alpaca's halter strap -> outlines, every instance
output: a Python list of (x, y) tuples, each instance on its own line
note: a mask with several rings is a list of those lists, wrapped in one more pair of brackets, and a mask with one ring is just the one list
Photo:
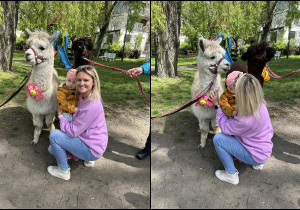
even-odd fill
[(217, 71), (219, 66), (223, 59), (225, 59), (223, 56), (218, 62), (217, 64), (214, 64), (209, 67), (215, 67), (213, 68), (215, 69), (211, 69), (209, 68), (209, 69), (213, 74), (217, 74)]
[(39, 64), (41, 64), (36, 61), (39, 59), (42, 61), (41, 63), (45, 61), (45, 59), (41, 56), (38, 55), (35, 50), (31, 47), (28, 49), (30, 49), (34, 52), (36, 65)]

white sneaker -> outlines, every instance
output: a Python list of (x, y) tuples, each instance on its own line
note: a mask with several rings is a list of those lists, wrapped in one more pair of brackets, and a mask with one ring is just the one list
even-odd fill
[(262, 170), (263, 168), (263, 164), (259, 165), (255, 165), (257, 166), (253, 165), (252, 164), (252, 168), (255, 170)]
[(217, 177), (219, 179), (226, 182), (230, 182), (229, 183), (237, 185), (239, 182), (239, 175), (238, 177), (239, 172), (237, 171), (233, 174), (229, 173), (224, 170), (217, 170), (215, 173), (215, 174)]
[(88, 167), (93, 167), (95, 162), (96, 161), (89, 161), (85, 160), (84, 163), (85, 166)]
[(62, 169), (57, 166), (49, 166), (47, 169), (49, 173), (53, 176), (66, 180), (69, 180), (70, 178), (70, 167), (68, 167), (68, 169), (66, 171)]

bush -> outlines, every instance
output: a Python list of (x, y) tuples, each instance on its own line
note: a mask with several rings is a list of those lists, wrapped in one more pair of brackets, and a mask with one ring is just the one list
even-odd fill
[(276, 43), (275, 42), (273, 46), (275, 51), (281, 51), (287, 48), (287, 42), (286, 44), (283, 40), (279, 41), (281, 40), (277, 40)]
[(297, 43), (296, 39), (292, 38), (291, 40), (290, 38), (290, 44), (289, 49), (290, 55), (295, 55), (296, 53), (299, 49), (299, 45)]
[(187, 50), (191, 50), (192, 49), (191, 45), (187, 42), (183, 42), (181, 43), (180, 44), (180, 50), (179, 48), (180, 52), (183, 51), (185, 52), (185, 55)]
[(247, 50), (250, 46), (250, 44), (245, 44), (241, 49), (241, 54), (243, 54), (247, 52)]
[(19, 46), (21, 49), (23, 45), (26, 45), (26, 41), (25, 37), (17, 37), (16, 42), (16, 46)]
[(113, 43), (110, 45), (109, 46), (108, 51), (111, 53), (120, 53), (118, 52), (122, 51), (122, 45), (119, 44), (119, 42), (117, 43)]
[(139, 59), (138, 58), (140, 57), (141, 51), (137, 50), (133, 50), (129, 56), (129, 58)]
[[(131, 43), (130, 42), (126, 42), (125, 48), (124, 51), (124, 57), (122, 58), (128, 58), (130, 55), (132, 50), (133, 50), (131, 46)], [(117, 57), (122, 57), (123, 46), (122, 44), (120, 51), (117, 52)]]

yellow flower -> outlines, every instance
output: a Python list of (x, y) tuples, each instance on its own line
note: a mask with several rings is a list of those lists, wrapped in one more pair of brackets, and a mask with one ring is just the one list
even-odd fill
[(270, 77), (266, 69), (266, 68), (265, 66), (261, 75), (264, 79), (264, 81), (269, 81), (270, 79)]
[(205, 105), (207, 104), (206, 100), (200, 100), (200, 104)]
[(37, 96), (38, 95), (36, 91), (37, 90), (30, 90), (30, 94), (34, 96)]

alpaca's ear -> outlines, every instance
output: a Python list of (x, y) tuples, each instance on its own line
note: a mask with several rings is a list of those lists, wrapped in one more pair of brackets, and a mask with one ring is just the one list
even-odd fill
[(50, 35), (48, 39), (50, 43), (51, 45), (56, 39), (59, 35), (60, 33), (60, 31), (56, 31), (56, 33), (51, 35), (51, 37)]
[(221, 41), (222, 43), (222, 38), (220, 36), (216, 41), (216, 43), (220, 45)]
[(28, 28), (25, 29), (30, 36), (32, 33)]
[(199, 42), (199, 46), (203, 53), (205, 51), (205, 47), (203, 39), (200, 39)]

